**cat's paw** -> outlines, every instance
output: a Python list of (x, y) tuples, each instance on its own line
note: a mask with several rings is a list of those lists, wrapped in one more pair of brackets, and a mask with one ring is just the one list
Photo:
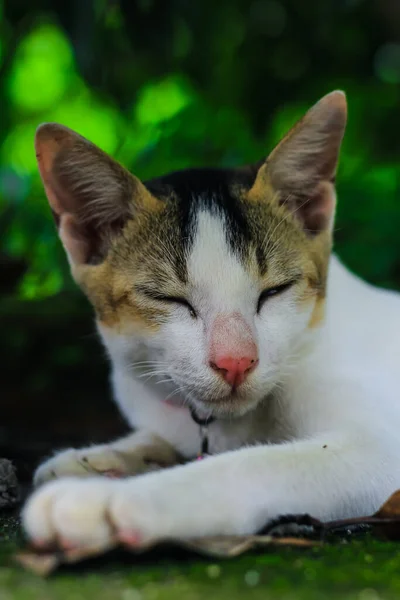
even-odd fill
[(67, 549), (82, 547), (107, 547), (112, 541), (117, 540), (135, 547), (143, 546), (156, 539), (168, 536), (180, 519), (178, 506), (172, 512), (164, 509), (152, 486), (147, 486), (146, 477), (122, 481), (99, 478), (88, 480), (69, 478), (51, 482), (35, 492), (28, 501), (23, 512), (23, 525), (28, 536), (35, 545), (45, 547), (55, 542)]
[(34, 485), (39, 486), (51, 480), (66, 476), (87, 477), (97, 475), (105, 475), (111, 477), (123, 477), (131, 473), (131, 467), (120, 452), (114, 450), (109, 446), (93, 446), (93, 447), (79, 450), (73, 449), (69, 449), (61, 452), (49, 459), (39, 466), (34, 475)]

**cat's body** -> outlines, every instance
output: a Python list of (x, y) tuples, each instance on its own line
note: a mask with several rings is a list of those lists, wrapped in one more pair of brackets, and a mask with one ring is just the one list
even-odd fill
[[(38, 133), (38, 158), (45, 186), (74, 275), (95, 307), (99, 331), (112, 361), (114, 397), (130, 425), (140, 431), (112, 444), (79, 451), (70, 450), (41, 465), (36, 476), (37, 483), (65, 475), (135, 474), (197, 457), (201, 444), (200, 428), (190, 413), (214, 419), (207, 428), (211, 458), (121, 481), (67, 479), (50, 483), (32, 497), (24, 512), (26, 531), (36, 541), (49, 542), (57, 535), (67, 544), (107, 543), (115, 528), (120, 538), (135, 546), (160, 537), (253, 532), (278, 514), (307, 512), (324, 520), (372, 513), (400, 484), (400, 401), (400, 295), (371, 287), (348, 272), (330, 252), (335, 197), (332, 183), (345, 120), (345, 98), (336, 92), (319, 102), (261, 166), (237, 171), (192, 171), (141, 184), (67, 129), (50, 126)], [(126, 196), (131, 213), (126, 218)]]

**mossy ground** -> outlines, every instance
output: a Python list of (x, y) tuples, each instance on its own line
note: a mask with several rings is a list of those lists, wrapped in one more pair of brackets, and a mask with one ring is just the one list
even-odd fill
[(0, 600), (201, 600), (235, 600), (243, 597), (266, 600), (323, 600), (332, 598), (366, 600), (400, 598), (400, 544), (378, 541), (367, 537), (347, 543), (308, 549), (281, 549), (259, 554), (249, 554), (236, 559), (217, 561), (190, 556), (169, 555), (158, 553), (132, 560), (130, 564), (114, 557), (69, 570), (61, 570), (46, 580), (24, 571), (13, 564), (12, 557), (19, 544), (19, 533), (17, 520), (13, 517), (0, 519)]

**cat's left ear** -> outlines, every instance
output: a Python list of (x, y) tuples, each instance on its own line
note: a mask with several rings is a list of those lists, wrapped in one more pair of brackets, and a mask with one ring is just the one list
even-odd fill
[(67, 127), (54, 123), (46, 123), (38, 128), (35, 139), (35, 146), (39, 169), (44, 186), (57, 226), (60, 237), (72, 267), (87, 264), (96, 264), (103, 261), (117, 232), (122, 230), (128, 220), (135, 218), (139, 211), (157, 211), (161, 203), (149, 192), (142, 182), (92, 143)]
[(267, 188), (277, 194), (278, 201), (294, 214), (308, 233), (316, 234), (332, 227), (335, 209), (335, 195), (334, 184), (340, 148), (345, 129), (347, 116), (347, 106), (345, 94), (340, 91), (334, 91), (324, 97), (308, 111), (304, 117), (294, 126), (267, 158), (258, 171), (250, 196), (261, 199)]

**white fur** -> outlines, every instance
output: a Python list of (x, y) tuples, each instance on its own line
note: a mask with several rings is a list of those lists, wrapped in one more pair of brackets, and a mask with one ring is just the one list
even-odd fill
[[(324, 520), (372, 513), (400, 484), (400, 295), (374, 288), (349, 273), (336, 257), (331, 258), (325, 323), (314, 332), (307, 328), (311, 307), (299, 312), (295, 302), (296, 288), (268, 301), (258, 316), (255, 311), (260, 290), (227, 245), (222, 223), (217, 216), (204, 212), (199, 215), (197, 236), (188, 262), (191, 285), (188, 299), (200, 316), (195, 321), (184, 306), (176, 306), (160, 332), (150, 343), (143, 339), (122, 338), (102, 328), (101, 334), (113, 361), (113, 382), (116, 400), (131, 425), (158, 435), (187, 458), (195, 457), (200, 445), (198, 426), (190, 418), (187, 401), (201, 412), (214, 413), (219, 417), (210, 427), (210, 449), (214, 457), (119, 482), (98, 478), (83, 481), (77, 479), (54, 481), (35, 493), (25, 508), (24, 522), (28, 535), (37, 540), (49, 540), (56, 534), (73, 544), (107, 543), (112, 535), (110, 523), (123, 535), (134, 532), (144, 542), (161, 537), (254, 532), (268, 520), (280, 514), (306, 512)], [(208, 366), (209, 335), (216, 315), (239, 312), (250, 328), (258, 346), (260, 364), (244, 385), (239, 397), (230, 402), (228, 385)], [(146, 381), (146, 368), (133, 362), (154, 359), (155, 376)], [(59, 457), (42, 467), (41, 479), (48, 479)], [(138, 444), (133, 435), (124, 442), (124, 451), (135, 453)], [(162, 402), (168, 394), (177, 406), (169, 406)], [(112, 453), (115, 444), (103, 450)]]

